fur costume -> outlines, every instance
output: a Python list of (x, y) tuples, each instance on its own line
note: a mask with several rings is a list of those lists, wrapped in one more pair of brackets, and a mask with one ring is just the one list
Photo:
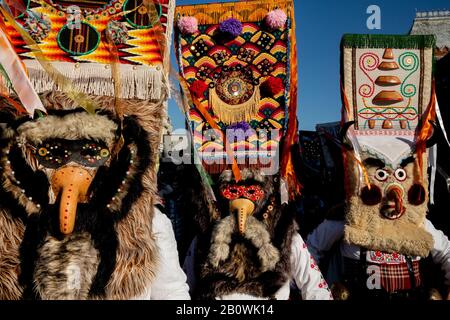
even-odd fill
[[(159, 145), (159, 122), (163, 112), (160, 103), (151, 103), (147, 101), (126, 101), (124, 105), (126, 114), (122, 129), (113, 114), (113, 98), (101, 97), (91, 97), (102, 105), (102, 109), (93, 115), (77, 108), (77, 104), (58, 91), (42, 95), (42, 100), (49, 111), (49, 116), (38, 120), (17, 119), (2, 130), (1, 172), (2, 184), (1, 193), (2, 251), (0, 257), (2, 264), (1, 293), (3, 298), (34, 297), (45, 299), (78, 299), (95, 298), (126, 299), (140, 294), (152, 279), (157, 261), (157, 253), (152, 239), (151, 230), (152, 209), (156, 190), (155, 155), (152, 151)], [(113, 154), (108, 162), (99, 167), (90, 186), (89, 202), (78, 204), (74, 233), (68, 238), (62, 238), (58, 225), (58, 209), (60, 200), (55, 196), (50, 186), (54, 170), (45, 168), (36, 161), (36, 156), (29, 147), (47, 139), (45, 132), (39, 128), (45, 128), (59, 118), (62, 122), (72, 123), (66, 130), (52, 131), (51, 138), (70, 139), (91, 139), (105, 142)], [(80, 280), (81, 287), (75, 291), (66, 286), (73, 265), (78, 265), (83, 274)], [(123, 134), (123, 146), (118, 137), (121, 130)]]
[[(372, 186), (382, 191), (384, 201), (378, 204), (369, 206), (364, 203), (360, 196), (354, 194), (349, 197), (348, 204), (348, 209), (346, 217), (347, 225), (345, 232), (345, 241), (356, 244), (375, 250), (380, 250), (388, 252), (401, 252), (406, 255), (427, 257), (433, 245), (433, 241), (431, 235), (423, 229), (423, 225), (427, 210), (428, 195), (424, 194), (425, 201), (419, 205), (411, 203), (407, 206), (408, 200), (408, 191), (413, 193), (415, 163), (415, 159), (404, 167), (397, 167), (405, 171), (407, 178), (400, 184), (403, 191), (403, 200), (405, 203), (405, 209), (404, 217), (393, 220), (388, 219), (378, 213), (385, 209), (382, 207), (391, 201), (388, 197), (388, 190), (389, 185), (381, 182), (374, 178), (378, 167), (369, 165), (366, 165), (366, 169), (373, 182)], [(348, 156), (348, 160), (346, 169), (349, 175), (353, 175), (358, 176), (357, 169), (359, 165)], [(427, 190), (428, 184), (426, 179), (423, 183), (424, 190)], [(353, 190), (357, 191), (355, 185), (349, 182), (349, 186), (353, 186)], [(426, 177), (426, 167), (424, 173)]]
[[(229, 202), (225, 199), (219, 200), (218, 207), (220, 216), (206, 210), (197, 215), (196, 222), (205, 233), (199, 237), (199, 244), (198, 249), (200, 280), (196, 294), (199, 298), (208, 299), (233, 293), (241, 293), (253, 295), (259, 297), (273, 297), (276, 292), (290, 277), (291, 268), (290, 264), (291, 246), (292, 237), (297, 232), (297, 228), (294, 217), (294, 212), (278, 204), (279, 200), (274, 192), (276, 185), (272, 176), (262, 176), (257, 169), (242, 169), (243, 178), (240, 183), (244, 185), (259, 185), (264, 191), (264, 197), (257, 202), (254, 211), (246, 219), (246, 225), (244, 234), (238, 232), (238, 218), (235, 212), (229, 212)], [(235, 182), (229, 169), (222, 173), (219, 186), (219, 190), (224, 188), (228, 184)]]
[(291, 280), (291, 253), (293, 238), (296, 234), (295, 211), (288, 209), (287, 200), (299, 192), (299, 186), (295, 179), (290, 151), (296, 140), (296, 66), (294, 3), (289, 0), (275, 3), (267, 0), (183, 6), (176, 8), (177, 26), (176, 43), (180, 68), (182, 90), (186, 98), (186, 115), (193, 133), (193, 144), (202, 162), (201, 172), (203, 177), (210, 173), (215, 186), (208, 186), (206, 178), (195, 219), (200, 231), (197, 241), (196, 262), (198, 282), (194, 295), (203, 299), (207, 299), (236, 294), (255, 296), (259, 298), (274, 298), (277, 291)]
[(0, 48), (2, 52), (0, 86), (0, 168), (0, 299), (128, 299), (145, 296), (156, 276), (159, 259), (165, 253), (158, 252), (152, 223), (157, 189), (156, 176), (159, 143), (168, 92), (167, 71), (174, 1), (136, 2), (111, 1), (106, 4), (90, 1), (55, 2), (45, 0), (26, 7), (19, 1), (2, 3), (0, 7)]
[(445, 272), (445, 285), (450, 286), (450, 241), (442, 231), (436, 229), (426, 217), (428, 200), (427, 148), (433, 145), (435, 129), (434, 120), (436, 108), (432, 77), (434, 36), (366, 35), (344, 35), (342, 42), (342, 84), (343, 116), (340, 137), (342, 147), (345, 176), (346, 204), (344, 221), (326, 219), (308, 236), (307, 243), (312, 255), (320, 262), (325, 252), (334, 249), (336, 254), (330, 261), (328, 281), (332, 284), (332, 291), (335, 298), (341, 300), (409, 300), (436, 299), (436, 292), (430, 294), (425, 290), (421, 260), (428, 256)]
[(386, 252), (399, 252), (405, 255), (427, 257), (433, 245), (432, 236), (423, 228), (428, 202), (427, 157), (425, 150), (426, 141), (431, 135), (431, 124), (434, 114), (434, 92), (432, 92), (432, 51), (434, 47), (434, 38), (430, 36), (384, 36), (346, 35), (343, 39), (343, 63), (345, 107), (344, 113), (345, 121), (349, 121), (344, 152), (346, 179), (347, 207), (345, 241), (373, 250), (380, 250)]
[(428, 294), (424, 289), (420, 260), (429, 256), (446, 272), (446, 284), (450, 285), (450, 241), (426, 219), (428, 199), (427, 148), (433, 144), (433, 122), (436, 108), (432, 77), (433, 51), (435, 40), (433, 36), (344, 35), (342, 40), (343, 104), (343, 118), (341, 135), (345, 175), (346, 200), (345, 221), (324, 220), (308, 237), (308, 244), (312, 254), (318, 259), (337, 242), (339, 252), (335, 259), (331, 259), (330, 269), (336, 278), (331, 280), (333, 295), (338, 299), (414, 300), (427, 299)]

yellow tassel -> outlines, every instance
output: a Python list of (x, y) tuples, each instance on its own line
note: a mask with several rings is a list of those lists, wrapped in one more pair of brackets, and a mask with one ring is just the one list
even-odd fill
[(265, 18), (268, 12), (275, 9), (282, 9), (288, 12), (293, 5), (293, 0), (282, 1), (264, 0), (260, 0), (258, 1), (245, 1), (222, 3), (215, 3), (196, 5), (177, 6), (176, 11), (176, 16), (195, 16), (200, 24), (217, 24), (229, 18), (235, 18), (243, 22), (250, 21), (259, 21)]
[(248, 122), (256, 118), (259, 110), (260, 94), (259, 86), (255, 86), (253, 94), (248, 101), (237, 105), (232, 105), (228, 104), (222, 100), (220, 98), (217, 94), (215, 88), (209, 89), (209, 106), (212, 107), (214, 112), (223, 123), (228, 124), (237, 122), (244, 121)]

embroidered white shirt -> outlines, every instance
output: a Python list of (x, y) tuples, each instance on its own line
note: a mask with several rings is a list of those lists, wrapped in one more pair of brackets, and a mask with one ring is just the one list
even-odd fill
[[(291, 257), (291, 279), (301, 291), (302, 299), (307, 300), (332, 300), (332, 296), (327, 284), (322, 275), (317, 264), (312, 257), (309, 252), (306, 245), (300, 235), (296, 234), (293, 238), (292, 242)], [(188, 251), (183, 267), (188, 277), (189, 286), (193, 289), (196, 284), (196, 279), (194, 270), (195, 258), (196, 239), (194, 239)], [(234, 293), (225, 296), (217, 297), (217, 299), (230, 300), (257, 300), (262, 298), (246, 294)], [(275, 293), (275, 298), (279, 300), (285, 300), (289, 299), (290, 293), (290, 282), (288, 281)]]
[[(335, 243), (343, 238), (345, 222), (339, 221), (325, 220), (308, 236), (307, 241), (308, 246), (311, 253), (318, 262), (324, 255)], [(445, 274), (445, 284), (450, 286), (450, 242), (447, 236), (441, 231), (436, 229), (429, 220), (425, 220), (424, 227), (432, 236), (434, 241), (433, 249), (429, 252), (435, 264), (440, 265)], [(375, 263), (380, 259), (379, 263), (399, 263), (405, 259), (403, 255), (394, 256), (372, 251), (367, 251), (367, 257), (368, 261)], [(340, 246), (340, 250), (343, 257), (360, 260), (360, 247), (358, 246), (341, 241)], [(389, 260), (394, 257), (394, 261)], [(417, 256), (415, 259), (418, 260)]]

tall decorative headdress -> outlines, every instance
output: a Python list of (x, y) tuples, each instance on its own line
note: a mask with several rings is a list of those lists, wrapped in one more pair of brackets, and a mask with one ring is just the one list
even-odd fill
[(261, 0), (182, 6), (176, 8), (176, 44), (185, 109), (192, 134), (194, 146), (205, 169), (216, 178), (216, 203), (210, 201), (196, 210), (195, 219), (202, 233), (197, 242), (197, 260), (199, 272), (198, 291), (194, 294), (203, 298), (214, 298), (235, 293), (245, 293), (267, 298), (273, 297), (282, 284), (287, 282), (290, 276), (290, 250), (293, 237), (296, 233), (295, 210), (285, 210), (284, 202), (299, 193), (299, 186), (296, 180), (291, 152), (292, 147), (297, 141), (296, 105), (297, 101), (297, 76), (294, 5), (292, 0), (275, 2), (268, 0)]
[(389, 252), (397, 251), (407, 255), (426, 256), (432, 246), (432, 237), (422, 228), (427, 210), (428, 194), (426, 144), (432, 133), (435, 110), (435, 100), (433, 82), (433, 50), (435, 42), (434, 36), (346, 35), (342, 38), (342, 82), (344, 142), (344, 152), (348, 209), (345, 236), (349, 242), (375, 250), (381, 250)]
[[(297, 73), (294, 8), (291, 0), (277, 2), (263, 0), (183, 6), (176, 8), (176, 43), (181, 79), (186, 105), (186, 111), (193, 137), (194, 145), (204, 166), (209, 173), (218, 174), (231, 165), (235, 176), (239, 179), (239, 168), (258, 167), (272, 167), (274, 173), (281, 167), (281, 173), (289, 185), (291, 195), (298, 192), (299, 186), (295, 179), (290, 150), (292, 145), (297, 142), (297, 124), (296, 115), (297, 93)], [(281, 148), (281, 158), (276, 157)]]
[[(3, 10), (14, 18), (14, 22), (7, 18), (4, 22), (4, 28), (27, 69), (31, 81), (37, 93), (54, 89), (55, 75), (51, 74), (56, 72), (70, 80), (74, 89), (86, 94), (105, 95), (113, 96), (115, 92), (112, 71), (112, 63), (117, 64), (117, 71), (121, 77), (120, 92), (116, 92), (120, 98), (129, 99), (135, 98), (156, 100), (161, 98), (165, 93), (167, 63), (169, 58), (168, 54), (171, 41), (171, 19), (174, 9), (174, 2), (167, 0), (149, 1), (145, 0), (75, 1), (29, 0), (13, 1), (7, 0)], [(47, 66), (42, 64), (43, 59), (49, 62)]]

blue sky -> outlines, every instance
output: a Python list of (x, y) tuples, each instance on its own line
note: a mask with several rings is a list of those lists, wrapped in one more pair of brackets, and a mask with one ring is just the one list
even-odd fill
[[(341, 37), (345, 33), (371, 33), (394, 34), (407, 34), (411, 28), (416, 11), (424, 11), (444, 9), (450, 9), (450, 2), (446, 0), (397, 0), (393, 1), (339, 0), (310, 0), (306, 1), (294, 0), (295, 4), (296, 31), (298, 51), (298, 87), (299, 97), (297, 114), (301, 130), (314, 130), (316, 124), (325, 122), (336, 121), (340, 119), (340, 110), (341, 106), (339, 85), (339, 46)], [(365, 12), (370, 5), (378, 5), (381, 10), (381, 30), (369, 30), (366, 25), (367, 18), (371, 16)], [(174, 128), (184, 128), (184, 116), (172, 98), (169, 102), (169, 113)], [(214, 2), (227, 2), (229, 1), (177, 0), (177, 5), (181, 5)], [(174, 55), (172, 54), (172, 64), (176, 66)]]

